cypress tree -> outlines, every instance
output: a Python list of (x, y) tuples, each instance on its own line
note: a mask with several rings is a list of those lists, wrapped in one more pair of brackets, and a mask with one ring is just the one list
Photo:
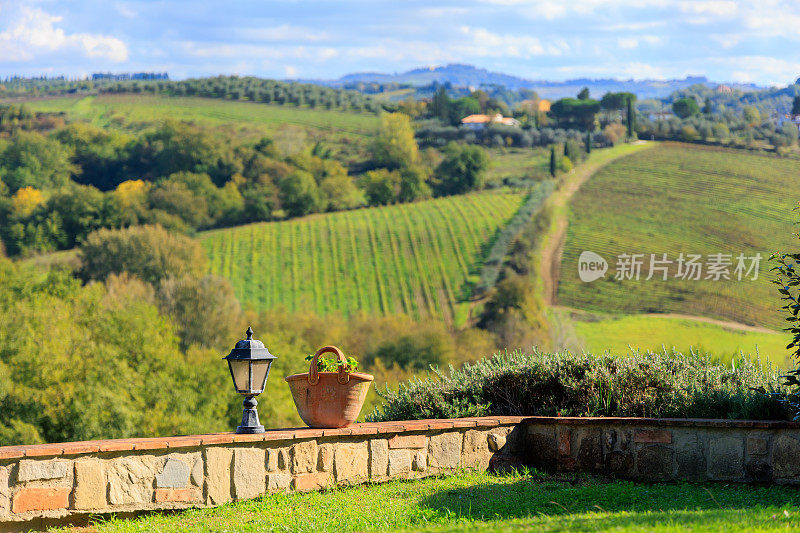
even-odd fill
[(586, 140), (586, 151), (587, 155), (591, 153), (592, 145), (592, 133), (591, 131), (587, 131)]
[(554, 177), (556, 176), (556, 155), (555, 146), (551, 145), (550, 163), (549, 168), (551, 176)]
[(626, 115), (627, 129), (627, 136), (629, 139), (633, 137), (633, 133), (635, 125), (635, 120), (633, 104), (633, 99), (629, 97), (627, 100), (627, 111)]

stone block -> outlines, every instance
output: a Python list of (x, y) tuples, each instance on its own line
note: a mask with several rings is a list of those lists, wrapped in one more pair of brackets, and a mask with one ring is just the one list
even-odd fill
[(668, 430), (657, 430), (644, 429), (635, 431), (634, 438), (635, 443), (647, 443), (668, 444), (672, 443), (672, 433)]
[(558, 428), (558, 452), (560, 456), (571, 456), (571, 432), (569, 428)]
[(429, 440), (428, 459), (428, 465), (433, 468), (448, 469), (454, 469), (458, 467), (460, 463), (462, 447), (462, 434), (459, 432), (450, 432), (431, 436)]
[(334, 473), (336, 483), (354, 484), (368, 479), (369, 475), (369, 454), (367, 442), (360, 442), (358, 443), (342, 443), (336, 445), (334, 455)]
[(633, 453), (629, 451), (613, 450), (606, 455), (605, 463), (606, 462), (608, 472), (614, 476), (627, 477), (633, 476), (634, 458)]
[(742, 479), (744, 474), (743, 465), (744, 447), (743, 438), (740, 436), (731, 436), (727, 435), (709, 439), (709, 448), (708, 473), (712, 480), (738, 480)]
[(65, 509), (68, 507), (71, 488), (65, 487), (51, 487), (47, 488), (39, 487), (27, 487), (20, 490), (14, 495), (12, 509), (14, 513), (23, 513), (33, 511), (39, 511)]
[(703, 440), (698, 436), (697, 432), (691, 431), (676, 431), (673, 436), (677, 473), (677, 478), (682, 480), (697, 481), (704, 481), (707, 477), (707, 464)]
[(209, 447), (204, 450), (205, 464), (205, 479), (207, 502), (210, 505), (219, 505), (231, 501), (231, 466), (233, 453), (231, 449), (218, 447)]
[(0, 517), (7, 516), (10, 510), (10, 500), (11, 492), (9, 484), (10, 471), (10, 467), (0, 467)]
[(317, 462), (317, 443), (313, 440), (301, 442), (292, 445), (290, 454), (291, 458), (291, 470), (293, 474), (306, 473), (314, 472)]
[(157, 488), (155, 491), (155, 503), (164, 503), (173, 502), (184, 503), (199, 502), (201, 499), (201, 493), (197, 488), (191, 487), (187, 487), (183, 488)]
[(395, 435), (388, 440), (388, 447), (391, 449), (399, 449), (406, 448), (423, 449), (427, 447), (427, 437), (424, 435)]
[(17, 475), (17, 482), (25, 482), (37, 480), (47, 480), (64, 478), (68, 476), (69, 471), (72, 467), (71, 462), (62, 460), (24, 460), (19, 463)]
[(266, 490), (265, 450), (257, 448), (236, 448), (233, 454), (233, 493), (236, 500), (250, 499), (263, 494)]
[(410, 472), (412, 467), (412, 451), (405, 449), (390, 449), (388, 457), (388, 474), (390, 477), (401, 476)]
[(475, 430), (469, 430), (464, 434), (463, 443), (463, 453), (468, 455), (478, 453), (485, 453), (489, 451), (488, 436), (488, 432)]
[(673, 469), (673, 452), (670, 448), (660, 445), (647, 445), (642, 447), (638, 450), (636, 460), (638, 476), (644, 480), (651, 480), (668, 479), (672, 477)]
[(198, 487), (202, 487), (203, 483), (203, 475), (204, 467), (202, 457), (198, 456), (195, 460), (192, 467), (191, 474), (191, 483)]
[(766, 438), (759, 437), (755, 436), (748, 436), (746, 442), (746, 448), (748, 456), (757, 455), (766, 455), (768, 447), (768, 442)]
[(79, 510), (100, 509), (107, 507), (106, 490), (106, 478), (105, 474), (104, 461), (96, 459), (82, 459), (75, 461), (74, 466), (75, 483), (74, 492), (74, 508)]
[(288, 473), (270, 473), (266, 475), (267, 490), (271, 491), (275, 491), (288, 489), (292, 481), (292, 476)]
[(800, 475), (800, 441), (788, 435), (780, 435), (774, 440), (773, 447), (773, 474), (776, 479), (794, 478)]
[(333, 459), (334, 451), (333, 444), (325, 444), (318, 447), (317, 471), (326, 472), (330, 472), (333, 467)]
[(266, 468), (268, 472), (273, 472), (286, 469), (286, 462), (285, 457), (286, 453), (286, 449), (268, 449), (266, 452)]
[(371, 439), (369, 442), (369, 474), (372, 479), (378, 479), (387, 475), (388, 467), (388, 444), (387, 440), (381, 439)]
[(292, 488), (297, 491), (305, 492), (323, 489), (329, 485), (331, 480), (331, 473), (320, 472), (322, 473), (308, 473), (296, 475), (292, 482)]
[(184, 461), (174, 458), (168, 458), (161, 472), (156, 475), (156, 488), (182, 488), (188, 485), (191, 473), (189, 466)]
[(549, 471), (556, 470), (556, 461), (558, 452), (557, 447), (557, 441), (555, 433), (555, 428), (546, 426), (530, 426), (525, 445), (522, 450), (523, 460), (528, 464), (536, 468)]
[(160, 460), (148, 455), (142, 456), (131, 455), (133, 456), (123, 457), (112, 461), (107, 470), (108, 480), (108, 490), (109, 502), (114, 505), (145, 503), (152, 503), (156, 472), (159, 470)]
[(749, 481), (761, 483), (768, 483), (773, 480), (772, 467), (763, 457), (754, 457), (747, 461), (745, 465), (745, 472), (746, 480)]
[(502, 474), (522, 469), (525, 466), (522, 460), (518, 457), (512, 455), (500, 454), (496, 454), (490, 459), (489, 468), (490, 472)]
[(577, 452), (575, 456), (576, 465), (581, 472), (592, 472), (601, 471), (603, 467), (603, 449), (600, 429), (587, 429), (575, 431), (575, 443), (577, 447)]
[(427, 453), (424, 451), (417, 451), (414, 455), (412, 466), (412, 470), (419, 472), (425, 471), (427, 467)]
[(489, 434), (487, 438), (489, 449), (494, 452), (500, 452), (506, 444), (507, 439), (506, 435), (501, 434), (493, 432)]

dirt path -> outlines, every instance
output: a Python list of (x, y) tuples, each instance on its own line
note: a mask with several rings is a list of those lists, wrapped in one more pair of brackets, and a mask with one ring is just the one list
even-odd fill
[(779, 333), (778, 331), (760, 326), (753, 326), (736, 322), (716, 319), (706, 317), (680, 314), (678, 313), (648, 313), (643, 316), (660, 317), (667, 318), (684, 319), (717, 325), (725, 328), (734, 330), (764, 333)]
[(569, 174), (561, 183), (559, 187), (548, 199), (549, 206), (553, 211), (554, 220), (541, 248), (539, 259), (539, 270), (542, 283), (542, 291), (545, 305), (551, 306), (555, 304), (560, 273), (562, 252), (565, 241), (568, 222), (568, 205), (571, 198), (588, 179), (600, 169), (610, 163), (637, 151), (649, 148), (657, 144), (647, 141), (638, 141), (626, 147), (636, 146), (636, 148), (628, 148), (613, 154), (603, 154), (596, 160), (583, 164)]

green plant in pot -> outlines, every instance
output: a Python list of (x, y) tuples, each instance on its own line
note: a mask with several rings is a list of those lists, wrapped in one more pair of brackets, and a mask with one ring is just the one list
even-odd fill
[[(299, 415), (308, 426), (314, 428), (336, 428), (345, 427), (353, 423), (359, 415), (371, 383), (374, 379), (373, 375), (357, 372), (358, 362), (352, 357), (346, 357), (338, 347), (326, 346), (305, 359), (311, 361), (308, 373), (289, 375), (285, 379), (290, 388)], [(335, 354), (336, 359), (320, 358), (325, 353)]]

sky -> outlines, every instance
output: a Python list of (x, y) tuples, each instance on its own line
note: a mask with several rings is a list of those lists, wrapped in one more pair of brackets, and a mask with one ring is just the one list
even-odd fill
[(576, 78), (665, 79), (701, 74), (716, 82), (742, 82), (786, 86), (800, 75), (800, 0), (684, 0), (500, 0), (416, 1), (344, 0), (316, 1), (294, 0), (228, 0), (224, 2), (169, 0), (0, 0), (0, 76), (37, 75), (80, 77), (96, 72), (167, 71), (172, 79), (222, 74), (253, 75), (270, 78), (334, 79), (352, 72), (400, 72), (419, 67), (461, 63), (532, 79), (557, 81)]

